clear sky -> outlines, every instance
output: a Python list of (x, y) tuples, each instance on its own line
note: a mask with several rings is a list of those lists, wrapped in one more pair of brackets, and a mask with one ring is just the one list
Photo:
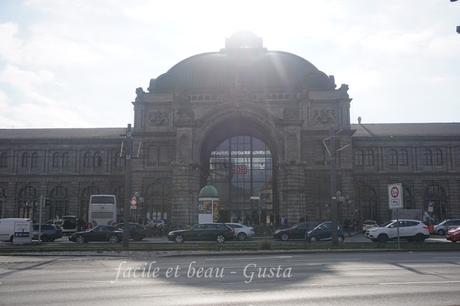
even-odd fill
[(150, 78), (156, 78), (182, 59), (198, 53), (217, 51), (224, 47), (225, 38), (240, 30), (249, 30), (263, 38), (265, 48), (286, 51), (302, 56), (328, 75), (334, 75), (338, 86), (343, 83), (350, 85), (352, 123), (361, 115), (364, 123), (381, 122), (449, 122), (460, 121), (460, 34), (456, 34), (455, 27), (460, 24), (460, 1), (452, 3), (447, 0), (420, 0), (266, 1), (247, 0), (217, 1), (176, 1), (46, 0), (0, 0), (0, 128), (52, 127), (123, 127), (133, 119), (132, 103), (137, 87), (147, 88)]

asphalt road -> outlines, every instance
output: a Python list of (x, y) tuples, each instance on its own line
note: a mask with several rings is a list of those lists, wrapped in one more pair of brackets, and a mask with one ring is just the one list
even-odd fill
[(143, 305), (343, 305), (460, 305), (460, 254), (456, 252), (385, 253), (338, 253), (282, 255), (269, 255), (158, 257), (136, 254), (126, 258), (90, 257), (0, 256), (0, 305)]

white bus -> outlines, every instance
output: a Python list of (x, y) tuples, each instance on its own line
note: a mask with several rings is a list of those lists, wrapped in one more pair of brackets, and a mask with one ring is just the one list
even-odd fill
[(91, 195), (90, 200), (88, 214), (88, 222), (94, 226), (99, 225), (111, 225), (117, 222), (117, 203), (115, 195), (99, 194), (97, 195)]

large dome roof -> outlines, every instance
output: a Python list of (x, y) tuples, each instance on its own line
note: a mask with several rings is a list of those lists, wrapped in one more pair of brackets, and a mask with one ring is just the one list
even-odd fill
[(226, 47), (219, 52), (204, 53), (193, 56), (181, 61), (151, 83), (149, 90), (158, 93), (169, 92), (221, 90), (227, 88), (245, 88), (257, 90), (262, 90), (267, 88), (289, 90), (313, 89), (320, 90), (329, 90), (335, 87), (334, 82), (326, 75), (305, 59), (290, 53), (278, 51), (269, 51), (262, 47), (262, 40), (251, 33), (243, 32), (234, 35), (226, 40)]

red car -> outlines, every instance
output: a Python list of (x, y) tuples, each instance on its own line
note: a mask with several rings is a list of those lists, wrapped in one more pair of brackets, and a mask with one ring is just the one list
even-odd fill
[(453, 242), (460, 241), (460, 225), (459, 227), (453, 228), (449, 230), (448, 231), (446, 239), (451, 241)]

